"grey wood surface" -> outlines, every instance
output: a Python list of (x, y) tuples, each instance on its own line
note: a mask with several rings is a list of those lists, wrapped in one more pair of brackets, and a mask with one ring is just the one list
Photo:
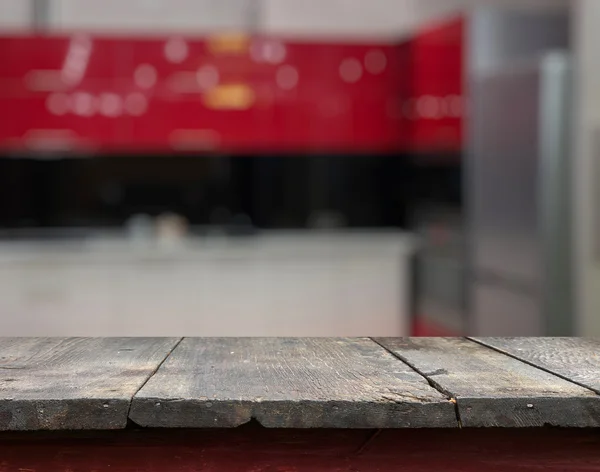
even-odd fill
[(471, 427), (530, 427), (548, 425), (567, 427), (600, 427), (600, 396), (592, 391), (470, 340), (458, 338), (449, 339), (415, 338), (411, 339), (376, 339), (381, 343), (424, 375), (439, 389), (455, 398), (462, 426)]
[(0, 338), (0, 431), (13, 430), (100, 429), (113, 429), (126, 427), (131, 399), (137, 390), (143, 385), (178, 342), (178, 338)]
[(584, 338), (472, 338), (477, 341), (505, 353), (593, 390), (600, 394), (600, 339)]
[(457, 414), (463, 427), (525, 427), (549, 425), (567, 427), (600, 427), (600, 340), (565, 338), (416, 338), (412, 339), (274, 338), (67, 338), (0, 338), (0, 430), (111, 429), (127, 427), (128, 419), (145, 427), (234, 427), (255, 419), (266, 427), (353, 428), (458, 427)]
[(234, 427), (255, 419), (266, 427), (330, 428), (457, 427), (454, 404), (428, 384), (424, 378), (369, 339), (293, 338), (185, 338), (154, 375), (135, 396), (131, 404), (130, 418), (139, 425), (154, 427)]

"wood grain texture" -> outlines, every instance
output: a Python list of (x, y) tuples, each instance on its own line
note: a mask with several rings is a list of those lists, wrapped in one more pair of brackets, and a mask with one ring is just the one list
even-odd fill
[(476, 341), (536, 366), (591, 389), (600, 394), (600, 339), (584, 338), (472, 338)]
[(134, 397), (129, 417), (139, 425), (154, 427), (235, 427), (255, 419), (264, 426), (275, 428), (354, 428), (457, 427), (454, 405), (429, 385), (424, 378), (369, 339), (285, 338), (185, 338), (158, 371)]
[(0, 338), (0, 431), (15, 430), (102, 429), (117, 429), (126, 427), (131, 399), (138, 389), (143, 385), (178, 342), (178, 338)]
[(458, 338), (431, 338), (391, 339), (376, 340), (427, 377), (436, 387), (455, 398), (462, 425), (468, 427), (531, 427), (547, 425), (566, 427), (600, 427), (600, 396), (589, 390), (503, 354), (469, 340)]

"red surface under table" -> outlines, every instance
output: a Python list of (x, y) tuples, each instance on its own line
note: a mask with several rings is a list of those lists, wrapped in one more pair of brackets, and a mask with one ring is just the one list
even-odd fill
[(265, 429), (253, 423), (235, 429), (221, 430), (132, 430), (96, 433), (7, 433), (0, 435), (0, 472), (221, 472), (353, 472), (366, 471), (370, 472), (459, 471), (465, 472), (552, 471), (600, 471), (600, 432), (593, 430), (528, 429), (476, 430), (288, 430)]

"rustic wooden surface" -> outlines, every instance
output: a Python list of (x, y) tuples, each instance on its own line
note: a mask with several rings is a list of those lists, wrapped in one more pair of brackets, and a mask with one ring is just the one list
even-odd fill
[(593, 390), (600, 394), (600, 339), (582, 338), (472, 338), (476, 341), (540, 368), (548, 371)]
[(234, 427), (255, 419), (266, 427), (348, 428), (457, 427), (454, 404), (429, 385), (424, 378), (369, 339), (285, 338), (185, 338), (156, 373), (135, 396), (132, 402), (130, 417), (138, 425), (156, 427)]
[[(470, 340), (458, 338), (424, 338), (402, 339), (377, 339), (383, 345), (421, 373), (437, 388), (456, 399), (461, 425), (467, 427), (528, 427), (548, 425), (566, 427), (600, 427), (600, 396), (588, 389), (570, 382)], [(570, 354), (562, 354), (568, 359)]]
[(0, 343), (0, 430), (93, 429), (107, 429), (122, 428), (126, 426), (131, 399), (137, 390), (143, 385), (178, 342), (178, 338), (1, 338)]
[(251, 424), (239, 428), (216, 430), (129, 430), (106, 433), (83, 432), (77, 433), (0, 433), (0, 472), (244, 472), (457, 472), (600, 472), (600, 437), (595, 430), (530, 429), (448, 430), (320, 430), (266, 429)]
[(415, 338), (411, 339), (277, 338), (61, 338), (0, 338), (0, 431), (75, 429), (116, 429), (140, 426), (182, 428), (230, 428), (254, 421), (270, 428), (319, 428), (360, 429), (559, 426), (564, 427), (600, 427), (600, 341), (588, 339)]

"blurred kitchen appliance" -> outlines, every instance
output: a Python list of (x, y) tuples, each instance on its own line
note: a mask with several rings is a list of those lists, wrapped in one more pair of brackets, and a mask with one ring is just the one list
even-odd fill
[[(569, 166), (570, 68), (569, 51), (570, 21), (568, 8), (529, 9), (496, 5), (473, 8), (461, 22), (462, 32), (453, 36), (462, 38), (463, 69), (450, 68), (448, 81), (464, 83), (465, 108), (464, 119), (464, 144), (453, 154), (424, 148), (412, 158), (428, 178), (414, 183), (419, 193), (413, 195), (412, 226), (421, 238), (422, 245), (414, 260), (414, 307), (413, 334), (427, 336), (477, 334), (483, 335), (568, 335), (573, 333), (573, 303), (571, 293), (569, 197)], [(457, 197), (457, 178), (462, 184), (462, 197)]]
[(490, 336), (571, 335), (574, 331), (574, 309), (571, 291), (570, 186), (571, 69), (570, 49), (571, 27), (570, 11), (566, 3), (564, 7), (529, 9), (497, 5), (473, 9), (469, 19), (465, 80), (469, 101), (465, 140), (466, 144), (464, 189), (465, 227), (466, 299), (469, 334)]
[(415, 215), (414, 224), (420, 242), (419, 251), (414, 257), (413, 280), (414, 293), (413, 322), (413, 336), (459, 336), (465, 334), (467, 323), (465, 284), (464, 231), (464, 217), (459, 207), (439, 204), (418, 209)]
[(469, 332), (477, 335), (520, 336), (569, 335), (573, 333), (573, 313), (569, 198), (570, 166), (569, 146), (570, 128), (571, 67), (569, 53), (547, 52), (533, 59), (511, 61), (481, 74), (471, 82), (472, 107), (471, 114), (472, 138), (468, 164), (467, 190), (469, 214), (469, 279), (471, 314)]

